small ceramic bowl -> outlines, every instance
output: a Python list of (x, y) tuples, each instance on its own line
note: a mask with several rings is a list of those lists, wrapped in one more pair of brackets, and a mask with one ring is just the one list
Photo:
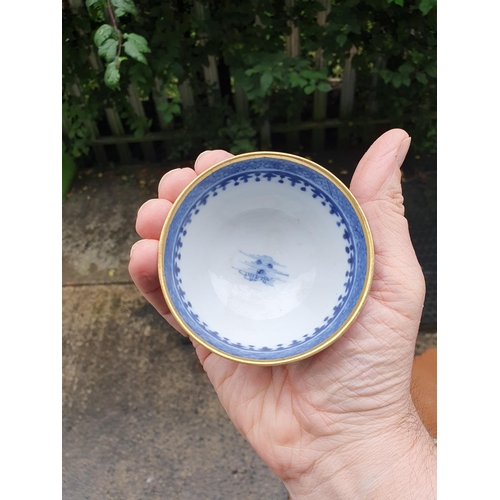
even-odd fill
[(170, 311), (188, 334), (211, 351), (228, 359), (256, 365), (277, 365), (303, 359), (324, 349), (340, 337), (360, 312), (369, 290), (373, 272), (373, 244), (366, 218), (352, 194), (333, 174), (311, 161), (289, 154), (269, 152), (259, 152), (239, 155), (215, 165), (196, 178), (181, 194), (174, 204), (165, 222), (160, 239), (159, 270), (161, 286)]

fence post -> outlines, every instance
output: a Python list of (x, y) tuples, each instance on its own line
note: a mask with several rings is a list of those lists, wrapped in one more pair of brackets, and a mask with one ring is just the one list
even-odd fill
[[(104, 147), (101, 145), (92, 145), (92, 149), (94, 153), (97, 163), (103, 165), (107, 163), (107, 156)], [(93, 141), (100, 136), (98, 128), (96, 123), (89, 120), (85, 120), (84, 123), (86, 127), (90, 130)], [(74, 95), (78, 97), (81, 96), (81, 89), (80, 84), (76, 83), (72, 85), (71, 90)]]
[[(146, 115), (140, 98), (137, 89), (133, 85), (129, 85), (128, 90), (128, 100), (137, 116), (146, 117)], [(149, 162), (156, 162), (156, 157), (154, 149), (154, 146), (152, 142), (146, 141), (148, 142), (141, 142), (141, 149), (144, 155), (145, 159)]]
[(340, 147), (345, 147), (349, 145), (350, 139), (350, 127), (347, 121), (352, 115), (353, 107), (354, 103), (355, 85), (356, 72), (352, 67), (352, 59), (357, 51), (356, 47), (352, 46), (348, 57), (345, 62), (342, 79), (342, 85), (340, 99), (340, 114), (341, 124), (339, 128), (338, 143)]
[[(368, 102), (367, 113), (369, 118), (373, 117), (378, 110), (378, 104), (376, 100), (376, 90), (379, 76), (375, 71), (372, 76), (369, 94), (368, 97)], [(375, 138), (375, 127), (373, 124), (367, 123), (363, 129), (363, 142), (368, 143), (372, 142)], [(379, 56), (376, 61), (374, 68), (376, 70), (380, 70), (385, 68), (386, 60), (384, 56)]]
[[(286, 36), (286, 53), (287, 57), (293, 58), (298, 56), (300, 51), (300, 46), (299, 29), (291, 19), (286, 22), (291, 29), (291, 33)], [(287, 133), (287, 147), (290, 149), (298, 149), (299, 143), (299, 131), (291, 131)], [(290, 16), (295, 2), (295, 0), (285, 0), (285, 8)], [(292, 121), (295, 119), (299, 121), (298, 117), (293, 117)]]
[(234, 99), (236, 111), (239, 121), (242, 122), (249, 118), (249, 114), (248, 99), (243, 89), (240, 85), (235, 84), (234, 93)]
[[(267, 150), (271, 148), (271, 129), (269, 121), (265, 120), (259, 132), (260, 142), (260, 148), (263, 150)], [(261, 116), (265, 116), (269, 109), (269, 100), (268, 98), (262, 106), (261, 112)], [(254, 24), (264, 29), (265, 27), (260, 18), (259, 15), (255, 15)]]
[[(260, 132), (260, 143), (261, 149), (265, 150), (269, 150), (271, 147), (271, 131), (270, 124), (267, 119), (262, 126)], [(265, 115), (269, 109), (269, 102), (266, 102), (262, 107), (261, 115)]]
[(185, 79), (182, 83), (178, 85), (179, 93), (182, 104), (183, 110), (183, 120), (185, 125), (189, 127), (195, 117), (195, 102), (193, 93), (191, 85), (189, 79)]
[[(161, 115), (157, 107), (168, 99), (162, 94), (162, 87), (163, 83), (161, 79), (155, 76), (155, 88), (152, 94), (155, 105), (155, 109), (158, 119), (161, 131), (173, 130), (173, 121), (168, 124), (165, 124)], [(168, 150), (168, 146), (169, 146), (167, 141), (163, 141), (163, 145), (166, 153)]]
[[(105, 114), (110, 128), (113, 136), (118, 136), (116, 137), (124, 136), (125, 134), (122, 122), (117, 112), (112, 108), (105, 108)], [(131, 153), (129, 147), (127, 143), (117, 143), (116, 146), (120, 160), (121, 164), (129, 164), (133, 161)]]
[[(287, 24), (291, 29), (291, 33), (286, 36), (286, 53), (288, 57), (295, 57), (299, 54), (300, 48), (299, 29), (292, 20), (288, 20)], [(285, 0), (285, 8), (290, 16), (295, 2), (295, 0)]]
[(163, 81), (159, 77), (155, 77), (154, 82), (155, 82), (155, 86), (152, 93), (153, 97), (153, 100), (155, 104), (155, 109), (158, 120), (159, 121), (159, 125), (162, 130), (169, 130), (173, 129), (173, 121), (167, 124), (164, 122), (162, 117), (158, 110), (158, 106), (163, 103), (168, 101), (167, 97), (164, 96), (162, 91)]
[[(216, 61), (214, 55), (208, 55), (208, 66), (203, 66), (204, 78), (208, 88), (207, 93), (209, 106), (213, 106), (219, 99), (220, 88), (218, 72)], [(198, 20), (205, 20), (208, 15), (203, 4), (198, 0), (194, 0), (194, 9), (195, 15)], [(206, 33), (199, 33), (200, 45), (205, 46), (208, 40), (208, 37)]]
[[(125, 135), (123, 125), (118, 112), (113, 108), (105, 108), (105, 113), (108, 123), (113, 135), (120, 136)], [(132, 157), (128, 143), (120, 143), (116, 145), (121, 164), (128, 164), (133, 162)], [(93, 50), (89, 56), (89, 60), (94, 70), (98, 70), (102, 67)]]
[[(326, 119), (327, 115), (327, 93), (316, 91), (314, 92), (313, 103), (313, 120), (320, 122)], [(325, 127), (312, 130), (312, 148), (314, 152), (324, 151), (325, 147)], [(325, 9), (317, 13), (317, 22), (319, 26), (324, 27), (326, 26), (326, 20), (331, 10), (332, 0), (320, 0), (324, 8)], [(323, 55), (323, 48), (319, 47), (315, 55), (316, 68), (319, 70), (325, 66), (325, 63)]]

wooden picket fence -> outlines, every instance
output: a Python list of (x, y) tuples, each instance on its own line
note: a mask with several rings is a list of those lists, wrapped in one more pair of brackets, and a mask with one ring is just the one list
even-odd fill
[[(258, 132), (260, 150), (272, 149), (274, 134), (285, 135), (288, 149), (296, 149), (300, 142), (299, 135), (302, 131), (311, 131), (310, 149), (315, 153), (332, 147), (331, 142), (326, 147), (325, 140), (328, 129), (336, 129), (336, 146), (342, 147), (348, 144), (351, 126), (361, 124), (368, 135), (375, 125), (386, 123), (387, 120), (365, 120), (361, 123), (352, 118), (355, 94), (356, 72), (351, 63), (357, 48), (352, 47), (343, 67), (342, 78), (329, 78), (332, 89), (340, 93), (338, 118), (327, 118), (327, 93), (316, 91), (312, 96), (312, 120), (289, 124), (265, 122)], [(110, 134), (104, 136), (96, 123), (90, 121), (87, 125), (91, 130), (93, 138), (89, 143), (97, 163), (106, 164), (112, 160), (124, 164), (135, 163), (138, 159), (149, 162), (156, 162), (169, 152), (170, 147), (185, 131), (175, 129), (171, 125), (160, 125), (159, 131), (150, 131), (139, 137), (127, 133), (118, 112), (112, 108), (104, 108), (104, 114)], [(220, 91), (219, 77), (217, 65), (217, 54), (208, 57), (208, 66), (203, 67), (203, 77), (208, 89), (213, 89), (208, 97), (209, 106), (217, 106), (217, 95)], [(177, 86), (182, 103), (181, 121), (190, 114), (191, 120), (196, 111), (196, 101), (189, 79)], [(135, 113), (139, 116), (151, 119), (151, 106), (145, 108), (137, 90), (131, 84), (127, 90), (129, 102)], [(243, 90), (236, 86), (233, 90), (233, 101), (238, 118), (245, 119), (249, 116), (248, 101)], [(296, 57), (299, 53), (299, 28), (290, 23), (291, 32), (287, 37), (284, 49), (287, 57)], [(325, 9), (317, 15), (317, 23), (324, 26), (331, 7), (331, 0), (320, 0)], [(204, 6), (197, 0), (193, 0), (194, 14), (202, 19), (205, 14)], [(89, 57), (89, 63), (95, 71), (101, 69), (101, 62), (94, 52)], [(316, 54), (316, 68), (321, 69), (325, 64), (323, 50), (319, 49)], [(85, 0), (69, 0), (71, 8), (81, 8)], [(153, 98), (154, 110), (158, 118), (158, 123), (163, 123), (155, 107), (161, 104), (161, 98)], [(284, 0), (287, 9), (293, 8), (294, 0)], [(78, 95), (80, 91), (76, 83), (71, 91)], [(163, 82), (156, 78), (157, 91)], [(373, 88), (378, 82), (374, 79)], [(259, 22), (258, 15), (255, 22)]]

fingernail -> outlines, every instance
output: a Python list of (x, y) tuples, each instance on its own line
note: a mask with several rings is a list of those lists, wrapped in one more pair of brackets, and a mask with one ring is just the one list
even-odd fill
[(138, 241), (132, 245), (130, 252), (129, 259), (131, 259), (135, 248), (142, 240), (140, 240)]
[(168, 175), (172, 173), (173, 172), (181, 170), (181, 168), (176, 168), (171, 170), (170, 170), (165, 173), (160, 180), (159, 185), (158, 183), (158, 188), (159, 190), (161, 186), (164, 181)]
[(154, 199), (150, 199), (148, 200), (141, 205), (137, 212), (136, 217), (137, 218), (142, 210), (144, 206), (151, 202), (155, 201)]
[(163, 176), (163, 178), (167, 176), (173, 172), (176, 171), (181, 170), (180, 166), (179, 168), (177, 168), (167, 171)]
[(407, 155), (411, 142), (411, 137), (409, 137), (402, 141), (402, 142), (398, 150), (396, 157), (397, 163), (400, 169)]
[(203, 156), (208, 153), (212, 152), (212, 150), (206, 150), (204, 151), (198, 155), (198, 156), (195, 161), (195, 165), (197, 161)]

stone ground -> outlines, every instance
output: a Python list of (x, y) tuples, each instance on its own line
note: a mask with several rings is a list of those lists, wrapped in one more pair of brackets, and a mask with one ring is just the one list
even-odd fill
[[(221, 406), (190, 344), (166, 324), (141, 296), (131, 282), (127, 268), (130, 247), (138, 238), (134, 229), (136, 212), (143, 202), (155, 195), (158, 182), (168, 165), (136, 165), (100, 171), (96, 168), (80, 171), (67, 200), (63, 202), (63, 466), (63, 499), (70, 500), (232, 499), (236, 498), (286, 500), (286, 490), (234, 428)], [(407, 214), (415, 219), (415, 232), (432, 244), (435, 223), (432, 209), (420, 213), (426, 195), (432, 206), (433, 190), (428, 188), (430, 175), (417, 169), (405, 185), (409, 194)], [(416, 349), (416, 354), (436, 345), (435, 298), (426, 307)], [(318, 158), (347, 184), (360, 155)], [(426, 250), (424, 272), (428, 281), (428, 295), (435, 297), (435, 247)]]

